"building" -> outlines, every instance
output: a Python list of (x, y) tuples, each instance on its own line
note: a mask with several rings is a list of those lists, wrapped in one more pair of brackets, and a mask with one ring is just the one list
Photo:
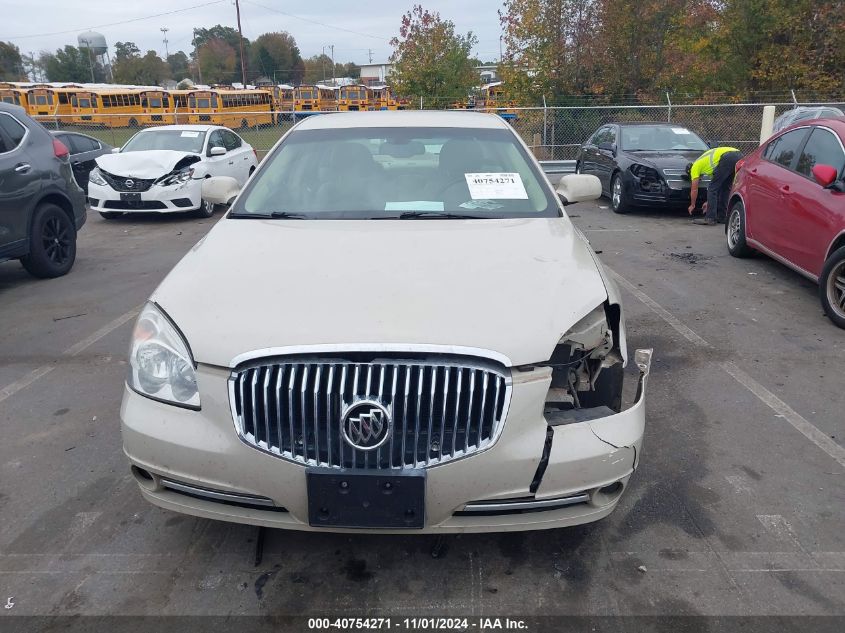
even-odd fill
[(372, 63), (368, 64), (364, 64), (360, 66), (360, 82), (365, 85), (383, 84), (388, 83), (388, 78), (392, 70), (393, 65), (389, 63)]

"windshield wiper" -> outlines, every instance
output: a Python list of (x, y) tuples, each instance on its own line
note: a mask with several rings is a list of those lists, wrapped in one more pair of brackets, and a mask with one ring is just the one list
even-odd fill
[(376, 219), (430, 219), (484, 219), (483, 217), (474, 215), (450, 213), (434, 211), (409, 211), (401, 213), (397, 216), (387, 216), (375, 218)]
[(304, 214), (278, 211), (275, 211), (270, 213), (230, 213), (228, 217), (230, 218), (243, 219), (308, 219), (308, 216)]

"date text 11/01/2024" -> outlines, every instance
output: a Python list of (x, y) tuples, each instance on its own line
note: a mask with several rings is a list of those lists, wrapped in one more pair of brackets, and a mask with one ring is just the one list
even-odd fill
[(402, 630), (413, 631), (430, 630), (479, 631), (502, 630), (528, 630), (528, 625), (524, 620), (518, 619), (495, 617), (461, 618), (433, 617), (386, 618), (375, 617), (371, 618), (308, 618), (308, 629), (314, 631), (338, 630), (343, 631), (366, 630)]

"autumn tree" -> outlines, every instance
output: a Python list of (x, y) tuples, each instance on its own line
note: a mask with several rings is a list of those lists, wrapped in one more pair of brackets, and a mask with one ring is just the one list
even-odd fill
[(39, 65), (43, 68), (48, 81), (82, 83), (91, 81), (92, 68), (93, 66), (94, 82), (106, 82), (106, 73), (104, 68), (93, 56), (87, 48), (79, 48), (71, 45), (67, 45), (53, 53), (43, 51), (40, 56)]
[(212, 38), (204, 43), (198, 50), (198, 61), (204, 82), (208, 84), (224, 83), (228, 84), (240, 78), (240, 71), (236, 72), (237, 64), (237, 57), (235, 49), (224, 40), (216, 38)]
[(170, 77), (178, 81), (190, 76), (191, 73), (190, 64), (188, 57), (183, 51), (178, 51), (175, 53), (169, 54), (166, 61), (170, 70)]
[(22, 59), (18, 47), (10, 42), (6, 42), (0, 41), (0, 81), (18, 81), (24, 78)]
[(415, 5), (411, 11), (403, 15), (398, 36), (390, 40), (394, 50), (390, 60), (393, 64), (391, 82), (399, 95), (423, 97), (431, 104), (444, 106), (453, 100), (464, 99), (479, 82), (479, 78), (470, 59), (470, 53), (478, 39), (470, 32), (465, 35), (456, 34), (454, 22), (440, 18), (439, 13), (426, 10), (421, 5)]
[[(234, 52), (235, 57), (234, 68), (238, 70), (229, 74), (225, 80), (228, 84), (234, 81), (240, 81), (241, 58), (240, 47), (241, 40), (239, 32), (234, 28), (218, 24), (209, 28), (195, 28), (193, 31), (193, 43), (197, 51), (213, 40), (221, 40), (227, 44)], [(243, 48), (246, 59), (245, 62), (249, 60), (251, 43), (247, 38), (243, 38)], [(205, 76), (206, 70), (203, 64), (202, 69), (204, 81), (209, 82), (210, 80)], [(249, 64), (244, 64), (248, 71)], [(219, 45), (214, 46), (219, 49)]]
[(167, 63), (158, 56), (155, 51), (149, 51), (142, 57), (139, 48), (132, 42), (116, 42), (115, 47), (115, 54), (112, 66), (112, 75), (116, 83), (140, 85), (160, 85), (170, 74), (170, 68)]
[(360, 77), (360, 67), (353, 62), (341, 63), (335, 63), (333, 68), (331, 58), (327, 55), (323, 54), (319, 54), (304, 60), (304, 75), (301, 81), (307, 84), (312, 84), (326, 80), (327, 81), (335, 77), (349, 77), (356, 78)]
[(263, 34), (252, 42), (250, 48), (250, 67), (254, 75), (262, 75), (274, 80), (274, 83), (300, 83), (305, 71), (305, 67), (298, 47), (294, 38), (288, 32), (272, 32)]

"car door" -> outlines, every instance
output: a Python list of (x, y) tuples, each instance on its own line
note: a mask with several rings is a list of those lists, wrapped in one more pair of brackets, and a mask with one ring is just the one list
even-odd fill
[(801, 127), (780, 135), (769, 143), (763, 153), (761, 160), (747, 171), (748, 185), (748, 195), (745, 201), (748, 236), (782, 257), (787, 247), (781, 225), (784, 219), (786, 204), (785, 196), (788, 196), (798, 176), (794, 170), (800, 151), (809, 132), (809, 127)]
[(208, 168), (208, 173), (212, 176), (229, 176), (241, 180), (238, 176), (234, 163), (233, 158), (229, 152), (219, 156), (210, 156), (208, 155), (212, 148), (219, 147), (226, 148), (222, 129), (215, 129), (210, 132), (207, 143), (207, 148), (204, 159), (203, 159)]
[(39, 190), (39, 178), (36, 166), (26, 150), (25, 140), (28, 133), (27, 128), (13, 116), (5, 112), (0, 112), (0, 257), (15, 256), (27, 248), (28, 214), (31, 197)]
[(604, 126), (597, 130), (584, 144), (581, 149), (581, 154), (580, 158), (581, 164), (581, 173), (584, 174), (596, 175), (596, 160), (598, 151), (597, 146), (599, 136), (604, 132)]
[(595, 161), (595, 174), (601, 182), (604, 191), (610, 191), (610, 182), (616, 163), (616, 158), (615, 151), (600, 147), (605, 144), (609, 144), (618, 147), (618, 136), (616, 126), (607, 125), (597, 139), (597, 147)]
[(63, 136), (68, 140), (71, 154), (70, 159), (76, 181), (87, 193), (89, 175), (92, 169), (96, 166), (95, 159), (102, 154), (102, 148), (100, 142), (87, 136), (79, 134), (68, 133)]
[(845, 169), (845, 151), (839, 137), (830, 129), (820, 126), (814, 126), (799, 156), (796, 166), (796, 174), (789, 191), (784, 193), (786, 203), (783, 220), (778, 227), (785, 250), (783, 254), (793, 264), (816, 276), (821, 273), (827, 249), (836, 234), (845, 205), (845, 194), (831, 189), (826, 189), (817, 183), (812, 174), (812, 168), (817, 165), (828, 165), (835, 168), (841, 178)]
[(252, 163), (250, 159), (253, 155), (251, 151), (245, 145), (240, 137), (230, 130), (223, 130), (222, 133), (225, 146), (234, 165), (235, 177), (241, 184), (244, 184), (248, 178), (250, 169)]

